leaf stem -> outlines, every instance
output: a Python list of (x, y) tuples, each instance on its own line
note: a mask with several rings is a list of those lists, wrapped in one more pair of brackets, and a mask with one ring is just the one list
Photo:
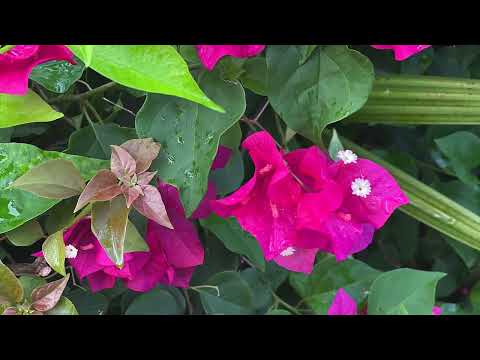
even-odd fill
[(293, 313), (297, 315), (302, 315), (300, 311), (299, 311), (295, 308), (283, 300), (273, 291), (272, 290), (272, 295), (276, 302), (278, 303)]
[(50, 100), (49, 101), (50, 104), (53, 104), (61, 102), (80, 102), (84, 101), (93, 96), (101, 94), (117, 86), (116, 82), (110, 82), (105, 84), (91, 90), (84, 92), (80, 94), (72, 95), (63, 95)]

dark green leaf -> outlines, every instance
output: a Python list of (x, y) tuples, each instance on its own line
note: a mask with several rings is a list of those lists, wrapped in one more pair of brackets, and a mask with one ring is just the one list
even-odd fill
[(175, 288), (156, 288), (146, 293), (142, 294), (135, 298), (128, 308), (125, 314), (128, 315), (181, 315), (185, 313), (186, 308), (185, 299), (179, 290)]
[(413, 269), (399, 269), (384, 273), (377, 278), (372, 284), (368, 301), (368, 312), (372, 315), (431, 315), (433, 307), (435, 303), (435, 293), (437, 282), (447, 274), (442, 273), (414, 270)]
[(60, 93), (64, 93), (69, 90), (72, 85), (81, 77), (85, 68), (81, 61), (74, 65), (66, 61), (51, 61), (34, 67), (30, 75), (30, 79), (38, 83), (51, 92)]
[(16, 246), (29, 246), (33, 244), (37, 241), (44, 237), (44, 234), (42, 228), (37, 220), (32, 220), (19, 227), (5, 234), (11, 243)]
[(45, 313), (45, 315), (78, 315), (77, 309), (76, 309), (74, 304), (67, 298), (63, 296), (62, 296), (58, 302), (55, 307)]
[(180, 189), (181, 198), (187, 217), (196, 209), (207, 189), (208, 177), (211, 165), (215, 157), (221, 136), (242, 116), (245, 110), (245, 95), (242, 86), (238, 83), (223, 81), (217, 71), (204, 75), (199, 82), (207, 95), (225, 108), (226, 113), (222, 114), (177, 98), (150, 94), (136, 118), (136, 128), (140, 137), (152, 137), (162, 145), (162, 151), (152, 167), (161, 174), (163, 180), (176, 186)]
[(246, 256), (249, 260), (263, 271), (265, 270), (265, 261), (259, 245), (256, 239), (242, 229), (238, 223), (234, 218), (223, 219), (215, 215), (212, 215), (207, 218), (200, 221), (202, 226), (213, 232), (223, 243), (228, 250)]

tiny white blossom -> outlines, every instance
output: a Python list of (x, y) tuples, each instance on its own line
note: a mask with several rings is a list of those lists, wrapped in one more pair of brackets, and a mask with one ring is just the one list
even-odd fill
[(77, 255), (78, 251), (78, 249), (72, 245), (67, 245), (65, 248), (65, 258), (70, 259), (75, 259)]
[(352, 194), (360, 197), (365, 198), (371, 193), (371, 185), (369, 181), (367, 179), (357, 178), (351, 183)]
[(337, 158), (344, 162), (344, 164), (356, 163), (358, 158), (358, 157), (355, 153), (350, 150), (342, 150), (337, 153)]
[(293, 255), (295, 252), (296, 251), (295, 248), (291, 247), (288, 247), (280, 253), (280, 255), (285, 257)]

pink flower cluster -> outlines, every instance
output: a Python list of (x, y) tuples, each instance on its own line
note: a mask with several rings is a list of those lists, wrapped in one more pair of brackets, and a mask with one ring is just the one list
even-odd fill
[[(327, 315), (358, 315), (357, 304), (355, 300), (341, 287), (337, 292), (328, 310)], [(432, 315), (436, 316), (441, 315), (443, 311), (441, 307), (435, 305), (432, 309)], [(367, 309), (363, 313), (365, 316), (367, 313)]]
[(4, 53), (0, 54), (0, 93), (15, 95), (25, 95), (28, 90), (28, 80), (31, 72), (35, 66), (53, 60), (62, 60), (74, 63), (72, 52), (66, 46), (60, 45), (17, 45)]
[(249, 181), (228, 197), (211, 202), (212, 209), (221, 217), (235, 217), (243, 229), (253, 235), (258, 241), (267, 261), (273, 260), (281, 266), (293, 271), (308, 273), (312, 271), (316, 253), (322, 251), (335, 255), (338, 261), (344, 260), (351, 255), (365, 249), (371, 242), (375, 229), (382, 227), (395, 209), (408, 203), (407, 198), (391, 175), (385, 170), (371, 161), (359, 158), (352, 152), (348, 150), (340, 152), (338, 161), (333, 161), (317, 147), (296, 150), (286, 154), (278, 150), (274, 140), (267, 132), (257, 132), (250, 136), (243, 142), (243, 146), (249, 153), (255, 165), (255, 174)]
[[(92, 231), (90, 218), (84, 218), (68, 229), (64, 234), (67, 257), (70, 264), (75, 270), (80, 279), (87, 279), (93, 292), (97, 292), (114, 286), (117, 278), (122, 280), (127, 288), (135, 291), (144, 292), (151, 290), (158, 284), (162, 284), (185, 288), (189, 286), (189, 282), (196, 267), (204, 262), (204, 250), (199, 238), (192, 220), (208, 217), (211, 213), (210, 202), (216, 198), (216, 190), (214, 184), (210, 182), (208, 186), (208, 190), (204, 198), (190, 218), (186, 218), (177, 188), (169, 184), (159, 183), (157, 188), (164, 202), (173, 229), (163, 226), (152, 220), (148, 220), (147, 225), (146, 242), (149, 248), (149, 252), (133, 252), (124, 254), (124, 266), (120, 269), (110, 260), (102, 246)], [(212, 170), (224, 167), (228, 161), (232, 150), (221, 146), (212, 165)], [(41, 252), (32, 255), (42, 256)]]

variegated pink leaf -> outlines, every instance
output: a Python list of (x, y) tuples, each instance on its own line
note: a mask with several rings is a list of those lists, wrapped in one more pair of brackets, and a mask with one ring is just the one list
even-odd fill
[(83, 191), (79, 198), (76, 206), (74, 212), (76, 212), (82, 208), (88, 203), (92, 201), (107, 201), (112, 199), (118, 195), (122, 192), (121, 188), (118, 184), (118, 180), (115, 174), (108, 170), (101, 170), (92, 178)]
[(167, 213), (164, 203), (158, 189), (151, 185), (147, 185), (143, 187), (144, 195), (136, 199), (133, 203), (133, 207), (139, 212), (146, 217), (169, 229), (173, 229), (173, 225), (172, 225)]
[(136, 164), (135, 160), (126, 150), (119, 146), (111, 145), (112, 150), (111, 159), (111, 170), (119, 179), (128, 178), (132, 177), (136, 172)]
[(136, 161), (136, 170), (137, 174), (141, 174), (147, 170), (158, 155), (160, 150), (160, 146), (158, 143), (154, 142), (152, 138), (146, 138), (144, 139), (133, 139), (128, 141), (121, 145), (121, 148), (125, 149)]

